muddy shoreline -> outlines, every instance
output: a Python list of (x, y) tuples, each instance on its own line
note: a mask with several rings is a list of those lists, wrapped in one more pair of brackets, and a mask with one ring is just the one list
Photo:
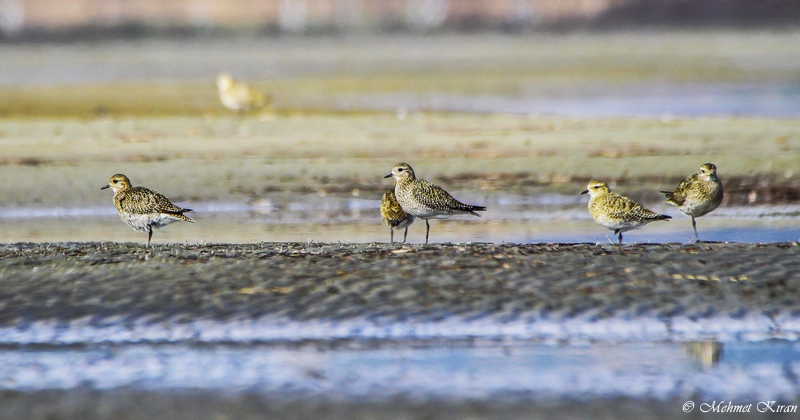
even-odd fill
[[(681, 339), (685, 323), (701, 325), (704, 320), (721, 320), (742, 328), (736, 334), (797, 335), (800, 310), (800, 246), (795, 242), (766, 244), (719, 243), (634, 245), (556, 244), (484, 244), (480, 243), (424, 245), (280, 243), (188, 245), (161, 245), (146, 249), (139, 244), (101, 243), (8, 244), (0, 247), (0, 324), (7, 335), (39, 322), (57, 323), (68, 329), (72, 321), (98, 328), (114, 325), (135, 329), (143, 325), (176, 324), (199, 329), (198, 320), (223, 323), (262, 320), (286, 323), (287, 329), (317, 322), (343, 325), (355, 321), (378, 328), (417, 324), (444, 325), (455, 320), (468, 326), (488, 323), (503, 327), (535, 328), (540, 322), (565, 326), (574, 321), (603, 324), (615, 320), (651, 322), (664, 329), (665, 338)], [(276, 335), (275, 339), (304, 339), (303, 334)], [(701, 331), (697, 334), (725, 334), (724, 330)], [(271, 339), (267, 336), (253, 336), (257, 340)]]
[[(66, 419), (141, 418), (202, 419), (275, 417), (288, 419), (457, 418), (686, 418), (681, 408), (687, 398), (702, 402), (717, 397), (693, 393), (738, 392), (740, 397), (749, 393), (718, 386), (741, 372), (758, 380), (761, 370), (737, 366), (737, 343), (790, 342), (800, 337), (800, 245), (796, 242), (755, 244), (723, 243), (630, 245), (445, 243), (432, 245), (309, 243), (158, 245), (148, 249), (137, 243), (90, 242), (86, 243), (17, 243), (0, 245), (0, 347), (7, 352), (6, 377), (33, 380), (13, 371), (18, 368), (56, 384), (82, 371), (95, 378), (107, 363), (128, 366), (120, 378), (155, 378), (120, 387), (106, 387), (101, 379), (78, 386), (33, 388), (9, 382), (0, 393), (0, 418), (61, 418)], [(641, 360), (610, 361), (611, 371), (592, 365), (576, 381), (616, 378), (642, 384), (648, 391), (616, 394), (575, 389), (577, 394), (553, 394), (531, 385), (526, 391), (501, 392), (476, 398), (406, 395), (389, 381), (356, 375), (358, 384), (372, 380), (387, 388), (366, 399), (328, 390), (355, 380), (337, 370), (337, 355), (352, 354), (357, 366), (377, 350), (402, 367), (405, 356), (438, 349), (460, 355), (483, 347), (514, 355), (536, 346), (549, 346), (560, 361), (582, 353), (587, 345), (600, 347), (592, 355), (619, 352), (618, 345), (641, 345)], [(233, 370), (262, 378), (251, 390), (224, 383), (187, 388), (158, 375), (159, 369), (183, 379), (180, 359), (204, 360), (205, 356)], [(725, 342), (729, 362), (717, 370), (684, 371), (669, 364), (687, 358), (680, 349), (694, 340)], [(274, 384), (299, 368), (302, 389), (281, 388)], [(272, 376), (245, 361), (273, 360), (277, 367)], [(793, 384), (784, 394), (787, 403), (797, 403)], [(666, 359), (658, 344), (673, 347)], [(529, 375), (538, 375), (537, 366), (526, 366)], [(668, 359), (663, 371), (651, 365)], [(792, 381), (792, 372), (773, 380)]]
[[(686, 419), (705, 418), (701, 413), (686, 414), (680, 410), (685, 400), (655, 401), (618, 398), (592, 400), (540, 401), (424, 401), (402, 398), (379, 402), (357, 401), (318, 401), (273, 399), (254, 394), (229, 395), (212, 392), (191, 392), (173, 393), (133, 391), (123, 389), (103, 392), (87, 389), (26, 393), (8, 392), (0, 393), (0, 418), (14, 419), (23, 418), (51, 418), (84, 420), (113, 418), (194, 420), (201, 419), (256, 419), (271, 418), (292, 420), (321, 419), (363, 420), (380, 418), (389, 420), (414, 418), (452, 420), (468, 418), (473, 419), (567, 419), (592, 417), (602, 419), (662, 419), (675, 418)], [(752, 412), (747, 418), (774, 418), (767, 414)]]

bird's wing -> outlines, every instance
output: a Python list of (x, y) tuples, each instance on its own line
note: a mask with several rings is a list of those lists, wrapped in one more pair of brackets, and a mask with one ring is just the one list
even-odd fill
[(687, 190), (692, 186), (694, 182), (697, 177), (696, 174), (683, 180), (676, 188), (673, 192), (667, 194), (667, 202), (680, 206), (685, 202), (687, 195)]
[(140, 187), (135, 187), (130, 190), (127, 198), (137, 207), (141, 209), (146, 209), (141, 213), (146, 213), (152, 211), (156, 212), (181, 213), (188, 210), (171, 203), (169, 199), (163, 195), (155, 191)]
[(246, 103), (249, 107), (259, 108), (265, 106), (265, 99), (264, 95), (250, 86), (246, 84), (237, 84), (232, 91), (237, 99), (238, 101)]
[(398, 202), (397, 202), (393, 192), (387, 192), (383, 197), (381, 204), (381, 213), (386, 219), (391, 220), (401, 220), (405, 219), (408, 215), (402, 208)]
[(432, 208), (444, 208), (468, 211), (471, 206), (462, 203), (454, 198), (445, 190), (425, 180), (418, 179), (414, 188), (418, 189), (419, 194), (416, 194), (416, 199), (425, 206)]
[(625, 219), (631, 216), (629, 215), (637, 215), (643, 219), (661, 219), (663, 216), (645, 208), (630, 198), (613, 193), (610, 193), (607, 204), (608, 204), (606, 211), (613, 218)]

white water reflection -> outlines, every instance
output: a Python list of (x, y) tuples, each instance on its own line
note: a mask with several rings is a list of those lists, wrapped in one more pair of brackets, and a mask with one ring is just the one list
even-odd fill
[(675, 117), (728, 116), (794, 117), (800, 116), (800, 85), (740, 84), (654, 84), (645, 85), (601, 86), (572, 90), (523, 92), (512, 96), (486, 95), (472, 96), (431, 92), (420, 94), (407, 93), (338, 95), (333, 101), (335, 107), (351, 110), (370, 110), (393, 111), (400, 109), (411, 111), (431, 111), (481, 113), (501, 113), (580, 117), (653, 117), (668, 119)]
[(383, 399), (401, 396), (416, 399), (515, 399), (621, 397), (657, 399), (685, 398), (690, 397), (769, 400), (797, 398), (800, 388), (793, 378), (800, 374), (800, 346), (797, 342), (777, 341), (717, 344), (720, 353), (713, 364), (705, 366), (691, 345), (665, 342), (647, 343), (594, 343), (590, 345), (545, 345), (513, 342), (470, 345), (436, 343), (411, 346), (396, 343), (368, 348), (319, 349), (314, 346), (287, 348), (277, 345), (236, 346), (230, 345), (193, 346), (184, 344), (115, 346), (82, 348), (5, 349), (0, 364), (0, 389), (14, 390), (68, 389), (80, 386), (102, 389), (125, 387), (150, 390), (207, 389), (254, 392), (276, 396), (320, 396), (337, 399)]
[[(216, 243), (221, 242), (241, 243), (266, 241), (383, 242), (388, 240), (389, 232), (380, 220), (378, 200), (309, 194), (289, 199), (261, 200), (253, 202), (219, 202), (177, 203), (193, 208), (195, 224), (175, 224), (155, 233), (154, 242)], [(466, 200), (485, 204), (491, 209), (479, 218), (458, 215), (450, 220), (434, 220), (431, 225), (431, 237), (434, 242), (607, 242), (616, 240), (612, 232), (594, 223), (585, 207), (585, 197), (558, 194), (477, 196), (468, 192), (461, 192)], [(141, 241), (142, 235), (130, 230), (117, 219), (115, 208), (108, 206), (95, 207), (0, 208), (0, 241), (11, 242), (36, 241)], [(795, 221), (800, 212), (800, 204), (745, 207), (724, 207), (698, 220), (698, 230), (702, 239), (709, 241), (764, 242), (800, 241), (800, 224)], [(651, 224), (643, 229), (625, 233), (625, 243), (690, 242), (694, 236), (689, 218), (662, 203), (649, 206), (655, 211), (673, 215), (669, 222)], [(425, 224), (418, 222), (409, 228), (409, 238), (412, 243), (421, 241)]]

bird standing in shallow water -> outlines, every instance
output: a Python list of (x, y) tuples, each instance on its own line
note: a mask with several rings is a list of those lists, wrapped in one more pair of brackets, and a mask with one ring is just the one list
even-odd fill
[(398, 202), (405, 212), (426, 221), (426, 245), (428, 242), (430, 226), (429, 219), (444, 218), (457, 214), (469, 214), (480, 217), (475, 211), (486, 211), (486, 207), (464, 204), (455, 199), (443, 189), (425, 180), (416, 178), (413, 169), (407, 163), (399, 163), (393, 167), (392, 172), (383, 178), (394, 177), (396, 181), (395, 188), (395, 195)]
[(723, 187), (721, 182), (716, 176), (717, 167), (711, 163), (705, 163), (700, 167), (700, 172), (685, 179), (681, 182), (673, 192), (667, 191), (660, 191), (666, 195), (666, 203), (676, 206), (683, 213), (690, 216), (692, 220), (692, 224), (696, 238), (696, 242), (700, 242), (696, 227), (696, 223), (695, 218), (705, 215), (716, 209), (720, 204), (723, 198)]
[(128, 177), (121, 174), (111, 176), (110, 183), (100, 189), (111, 188), (114, 192), (113, 200), (121, 220), (137, 232), (148, 233), (147, 247), (149, 247), (154, 229), (160, 228), (177, 221), (195, 222), (182, 214), (186, 212), (190, 212), (193, 210), (174, 206), (166, 196), (144, 187), (133, 187)]
[(653, 221), (670, 219), (671, 216), (658, 214), (644, 208), (638, 203), (627, 197), (611, 192), (605, 183), (593, 180), (581, 194), (590, 194), (588, 208), (594, 220), (599, 224), (614, 231), (618, 236), (619, 244), (622, 244), (622, 232), (640, 228)]
[(269, 97), (266, 97), (261, 93), (255, 90), (245, 83), (237, 83), (229, 73), (220, 73), (217, 77), (216, 82), (218, 89), (221, 102), (227, 108), (239, 112), (262, 108), (270, 102)]
[(395, 195), (394, 190), (387, 190), (383, 195), (380, 210), (384, 221), (390, 228), (391, 233), (390, 238), (391, 243), (393, 243), (393, 234), (395, 228), (400, 229), (405, 228), (403, 243), (405, 243), (407, 238), (408, 227), (415, 221), (415, 217), (405, 212), (397, 201)]

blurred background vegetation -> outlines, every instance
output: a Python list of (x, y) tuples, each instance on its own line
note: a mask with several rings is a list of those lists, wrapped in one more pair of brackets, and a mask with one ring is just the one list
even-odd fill
[(355, 32), (438, 31), (524, 31), (534, 29), (571, 30), (577, 28), (609, 28), (654, 26), (795, 26), (800, 18), (800, 2), (789, 0), (499, 0), (493, 1), (471, 0), (145, 0), (1, 0), (0, 5), (0, 30), (5, 41), (14, 40), (79, 38), (138, 37), (158, 34), (187, 36), (215, 34), (259, 35), (287, 33), (321, 34)]

